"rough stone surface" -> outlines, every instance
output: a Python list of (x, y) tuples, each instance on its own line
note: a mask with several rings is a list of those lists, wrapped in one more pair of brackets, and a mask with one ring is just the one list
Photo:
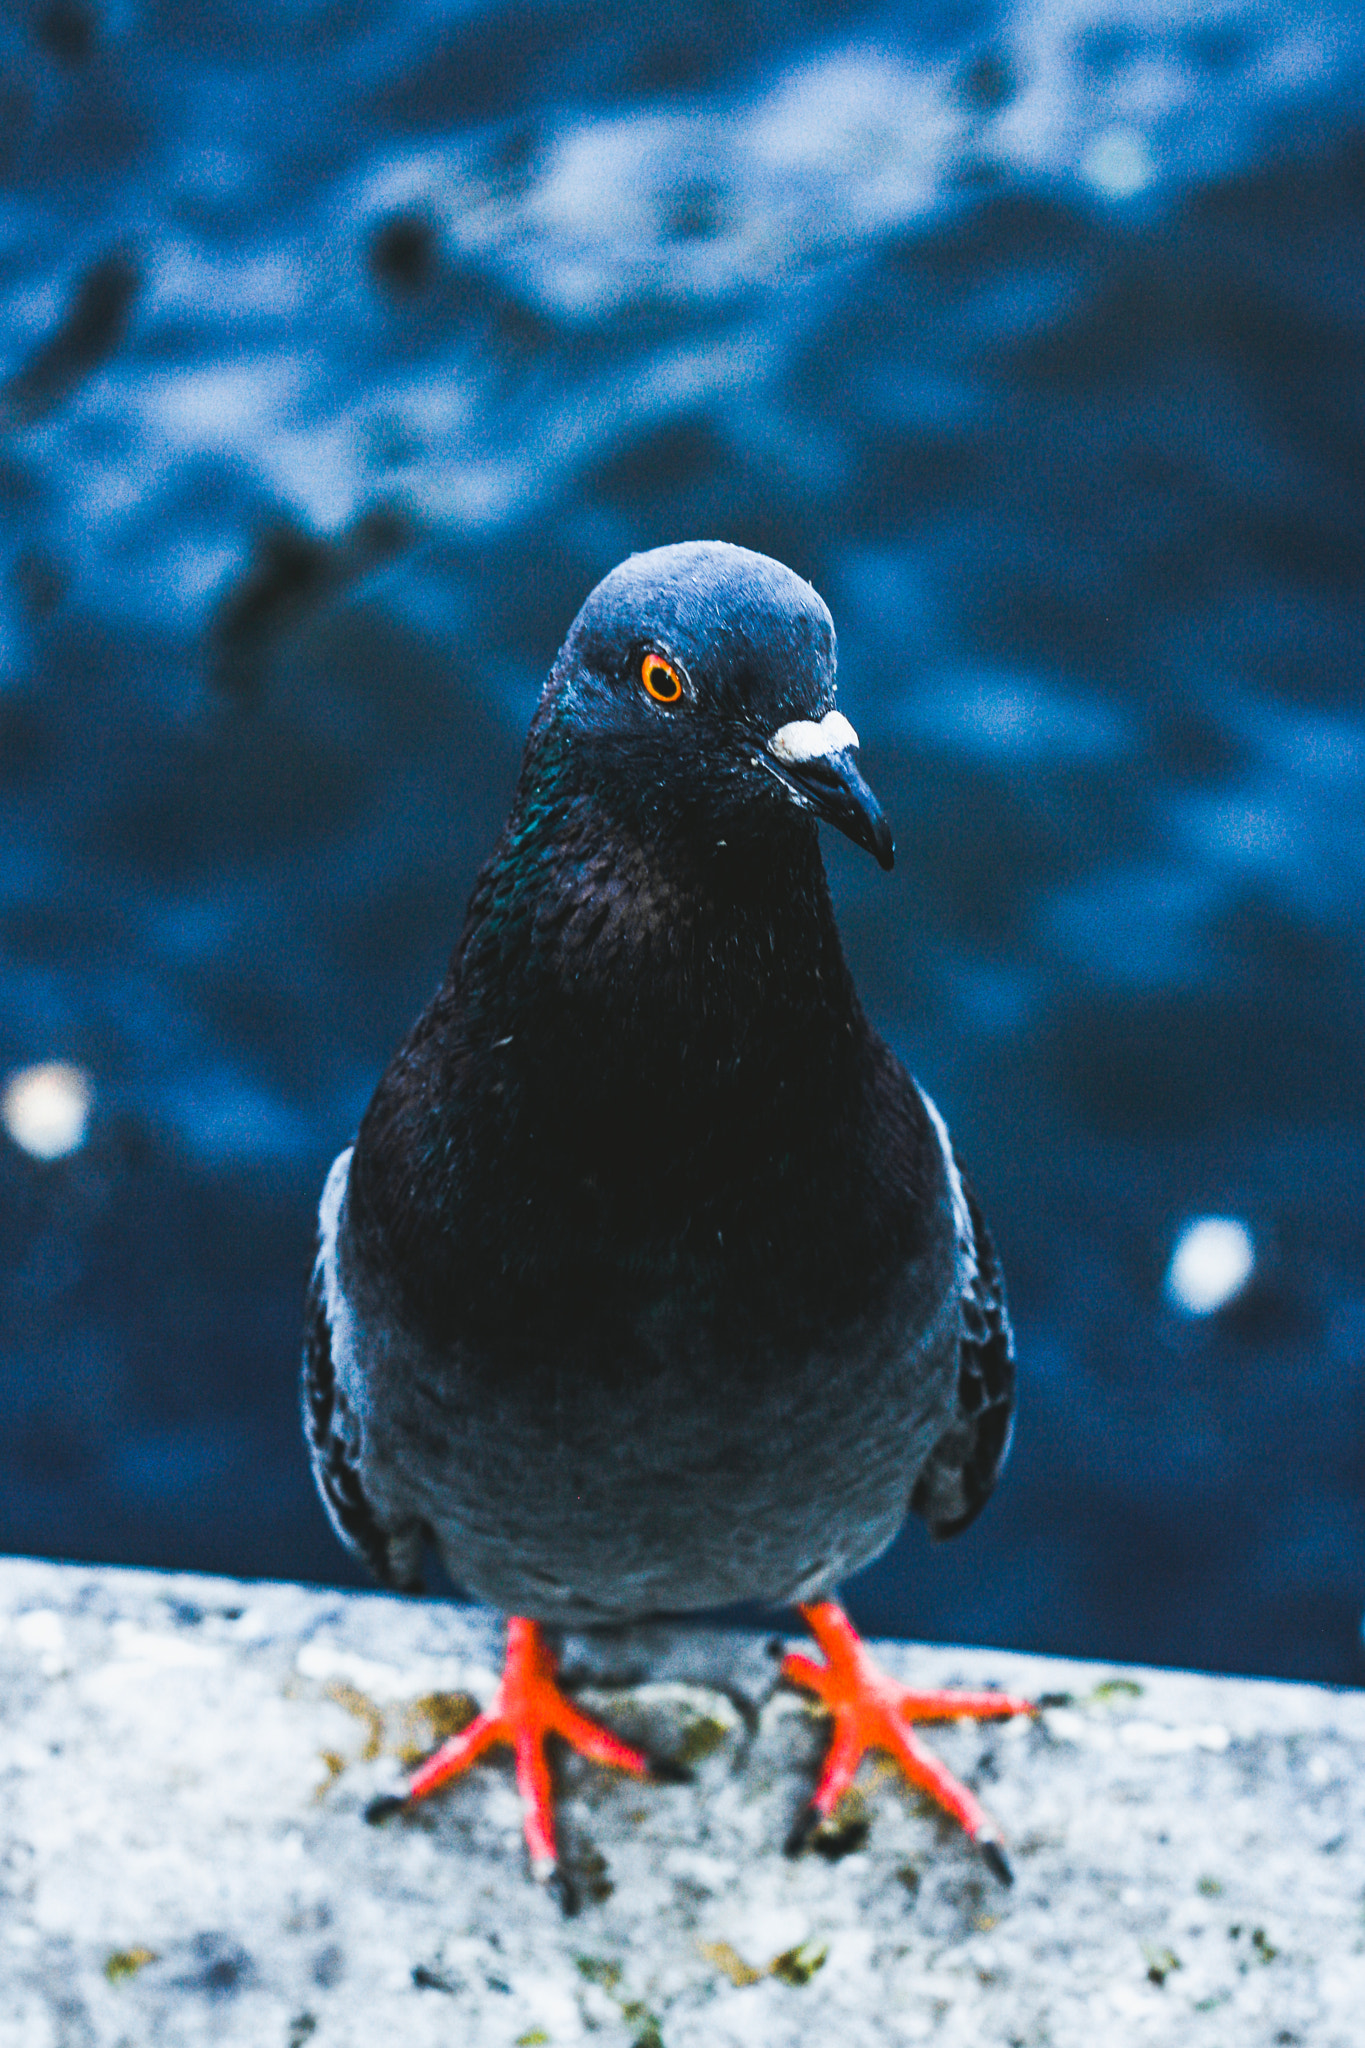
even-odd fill
[(885, 1664), (905, 1678), (1071, 1695), (1030, 1722), (935, 1729), (936, 1748), (985, 1800), (1009, 1836), (1018, 1884), (1004, 1891), (958, 1834), (873, 1763), (859, 1781), (872, 1824), (865, 1846), (837, 1861), (779, 1853), (822, 1746), (822, 1724), (784, 1687), (762, 1640), (697, 1633), (567, 1649), (594, 1712), (696, 1767), (692, 1785), (646, 1787), (571, 1759), (563, 1765), (561, 1822), (585, 1899), (572, 1919), (526, 1878), (510, 1764), (494, 1761), (407, 1820), (367, 1827), (365, 1803), (495, 1679), (501, 1629), (481, 1612), (302, 1588), (9, 1561), (0, 1565), (0, 2042), (4, 2048), (297, 2047), (369, 2044), (672, 2048), (933, 2042), (957, 2046), (1179, 2042), (1193, 2048), (1359, 2048), (1365, 2011), (1365, 1695), (938, 1647), (884, 1645)]

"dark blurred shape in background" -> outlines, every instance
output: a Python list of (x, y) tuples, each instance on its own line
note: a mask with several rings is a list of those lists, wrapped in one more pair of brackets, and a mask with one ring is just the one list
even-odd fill
[(128, 315), (140, 281), (136, 266), (126, 255), (117, 253), (95, 262), (77, 283), (69, 310), (0, 389), (0, 423), (9, 425), (33, 422), (51, 413), (117, 349), (125, 334)]
[(23, 0), (0, 20), (0, 1124), (0, 1544), (18, 1551), (329, 1579), (348, 1572), (312, 1495), (295, 1419), (295, 1359), (317, 1192), (390, 1050), (442, 970), (476, 864), (498, 826), (537, 686), (582, 595), (624, 553), (680, 537), (722, 537), (775, 553), (817, 583), (841, 627), (843, 696), (900, 845), (894, 877), (827, 848), (854, 967), (876, 1019), (943, 1106), (994, 1220), (1014, 1289), (1023, 1399), (1011, 1473), (980, 1525), (937, 1552), (914, 1530), (849, 1590), (861, 1623), (894, 1632), (1343, 1680), (1365, 1676), (1365, 1062), (1365, 610), (1365, 18), (1346, 6), (1080, 0), (881, 9), (717, 4), (414, 7), (405, 0), (202, 0), (198, 6)]

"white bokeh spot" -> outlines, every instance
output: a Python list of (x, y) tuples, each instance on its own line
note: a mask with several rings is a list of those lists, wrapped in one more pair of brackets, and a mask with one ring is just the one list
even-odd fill
[(1245, 1287), (1255, 1266), (1255, 1251), (1250, 1231), (1243, 1222), (1230, 1217), (1207, 1216), (1194, 1219), (1183, 1228), (1175, 1245), (1165, 1283), (1166, 1296), (1180, 1311), (1192, 1316), (1209, 1316), (1235, 1298)]
[(1084, 153), (1081, 163), (1081, 174), (1093, 188), (1108, 198), (1123, 199), (1133, 197), (1151, 183), (1157, 173), (1145, 137), (1136, 130), (1118, 128), (1105, 131), (1095, 138)]
[(14, 1073), (7, 1082), (0, 1103), (0, 1121), (13, 1142), (36, 1159), (55, 1160), (78, 1150), (85, 1140), (94, 1094), (89, 1080), (80, 1069), (67, 1063), (55, 1062), (30, 1066)]

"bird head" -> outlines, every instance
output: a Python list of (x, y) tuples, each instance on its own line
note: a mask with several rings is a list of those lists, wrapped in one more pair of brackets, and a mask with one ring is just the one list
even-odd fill
[(835, 703), (836, 638), (829, 611), (812, 586), (774, 559), (720, 542), (689, 542), (632, 555), (596, 586), (582, 606), (552, 670), (533, 726), (528, 761), (543, 772), (565, 775), (658, 830), (712, 835), (717, 845), (734, 844), (801, 817), (826, 820), (891, 869), (894, 844), (885, 817), (856, 764), (857, 735)]

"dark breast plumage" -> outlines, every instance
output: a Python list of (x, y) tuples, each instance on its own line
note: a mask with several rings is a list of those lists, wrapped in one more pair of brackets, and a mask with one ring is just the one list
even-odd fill
[[(428, 1541), (470, 1593), (531, 1616), (585, 1622), (752, 1599), (774, 1602), (820, 1594), (885, 1547), (913, 1502), (940, 1534), (965, 1525), (988, 1494), (1002, 1453), (1011, 1392), (1009, 1332), (993, 1249), (956, 1170), (939, 1118), (864, 1020), (845, 971), (820, 873), (809, 859), (776, 913), (763, 899), (707, 904), (707, 942), (675, 944), (668, 1000), (609, 1029), (614, 976), (658, 955), (657, 933), (595, 927), (570, 975), (577, 1016), (570, 1024), (550, 991), (505, 990), (502, 1007), (471, 1025), (458, 979), (441, 992), (382, 1082), (353, 1153), (329, 1185), (310, 1324), (307, 1414), (318, 1480), (338, 1530), (390, 1584), (411, 1584)], [(680, 1051), (678, 1019), (706, 1019)], [(611, 972), (595, 958), (604, 932), (611, 942)]]

